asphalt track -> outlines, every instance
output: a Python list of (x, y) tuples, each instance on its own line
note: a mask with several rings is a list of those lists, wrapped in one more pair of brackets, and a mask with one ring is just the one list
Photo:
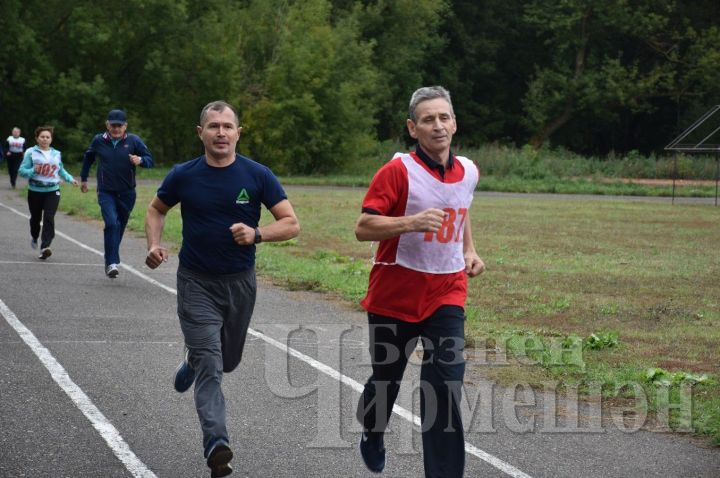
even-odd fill
[[(144, 267), (145, 239), (126, 236), (121, 249), (123, 265), (119, 279), (109, 280), (103, 274), (101, 225), (59, 214), (52, 258), (42, 263), (29, 246), (26, 198), (8, 187), (6, 176), (0, 176), (0, 477), (195, 477), (210, 476), (202, 458), (201, 435), (190, 392), (181, 395), (172, 390), (171, 377), (182, 355), (182, 341), (175, 313), (175, 258), (154, 272)], [(286, 291), (261, 283), (251, 333), (240, 368), (225, 377), (223, 386), (228, 407), (229, 430), (235, 455), (233, 477), (352, 477), (375, 476), (365, 470), (357, 454), (358, 427), (353, 418), (359, 388), (370, 372), (364, 314), (317, 294)], [(483, 379), (483, 365), (474, 360), (468, 366), (464, 406), (466, 426), (466, 477), (627, 477), (649, 476), (720, 477), (720, 450), (704, 446), (687, 433), (673, 434), (634, 430), (632, 421), (616, 422), (591, 404), (559, 399), (554, 394), (504, 389)], [(417, 416), (418, 365), (410, 365), (386, 442), (388, 449), (387, 477), (417, 477), (423, 475)]]

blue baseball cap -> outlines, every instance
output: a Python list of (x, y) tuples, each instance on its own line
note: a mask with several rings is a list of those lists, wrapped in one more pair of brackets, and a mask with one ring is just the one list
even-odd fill
[(108, 123), (113, 124), (127, 124), (127, 117), (124, 111), (118, 109), (114, 109), (109, 112), (107, 118)]

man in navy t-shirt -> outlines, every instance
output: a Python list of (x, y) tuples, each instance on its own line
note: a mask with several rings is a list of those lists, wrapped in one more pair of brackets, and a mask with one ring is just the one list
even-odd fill
[[(164, 180), (148, 208), (145, 225), (148, 248), (146, 263), (152, 270), (168, 259), (168, 250), (161, 246), (161, 237), (167, 211), (178, 203), (182, 204), (182, 243), (177, 274), (178, 313), (186, 347), (185, 358), (176, 371), (174, 385), (176, 390), (182, 393), (195, 383), (195, 403), (203, 432), (204, 455), (213, 478), (230, 475), (232, 454), (225, 421), (225, 406), (221, 386), (223, 373), (231, 372), (239, 364), (255, 302), (256, 291), (255, 272), (255, 246), (261, 242), (289, 240), (299, 234), (299, 223), (283, 189), (270, 169), (234, 152), (241, 130), (235, 109), (224, 101), (214, 101), (202, 110), (197, 131), (206, 151), (203, 156), (174, 167)], [(269, 210), (276, 221), (259, 228), (261, 203)]]

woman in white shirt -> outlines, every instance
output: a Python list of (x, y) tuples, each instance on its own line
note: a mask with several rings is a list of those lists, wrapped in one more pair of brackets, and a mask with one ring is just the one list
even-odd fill
[(6, 156), (11, 185), (13, 189), (16, 187), (16, 181), (18, 174), (18, 170), (22, 160), (25, 149), (25, 138), (20, 136), (21, 131), (18, 127), (14, 127), (10, 136), (6, 140), (7, 145)]

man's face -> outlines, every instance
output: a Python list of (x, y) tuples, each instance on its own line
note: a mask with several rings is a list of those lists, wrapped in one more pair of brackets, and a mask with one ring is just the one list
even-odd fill
[(20, 136), (21, 132), (22, 131), (18, 128), (13, 128), (12, 131), (12, 136), (16, 138)]
[(127, 127), (127, 123), (110, 123), (106, 121), (106, 125), (108, 132), (113, 139), (119, 139), (123, 137), (126, 131)]
[(457, 128), (456, 122), (449, 104), (444, 98), (436, 98), (419, 103), (415, 109), (416, 123), (409, 119), (407, 120), (407, 124), (410, 135), (417, 140), (423, 150), (432, 155), (444, 155), (449, 151), (452, 138)]
[(236, 145), (239, 139), (241, 129), (236, 122), (235, 115), (231, 109), (226, 108), (220, 112), (213, 110), (208, 110), (205, 124), (197, 127), (198, 134), (204, 145), (206, 154), (211, 157), (216, 159), (225, 158), (232, 156), (234, 157)]

